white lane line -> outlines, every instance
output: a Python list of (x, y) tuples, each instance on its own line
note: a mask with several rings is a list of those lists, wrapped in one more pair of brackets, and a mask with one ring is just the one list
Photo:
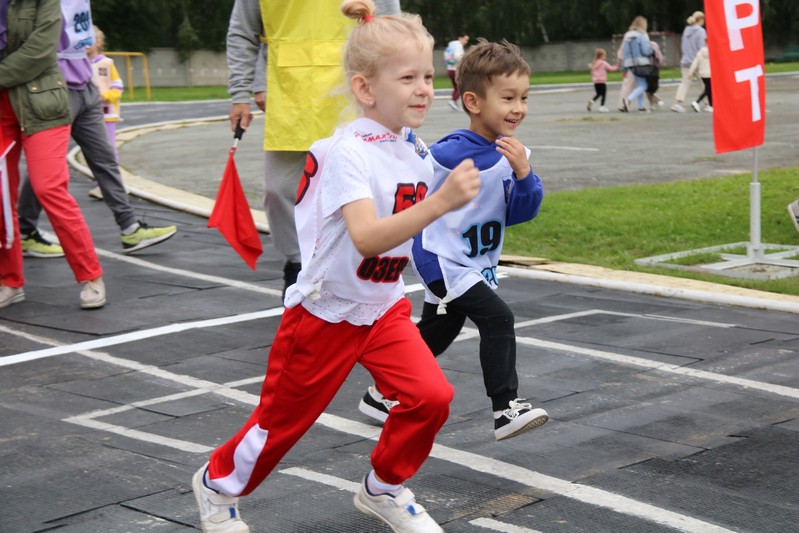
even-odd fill
[[(240, 315), (172, 325), (68, 345), (60, 345), (55, 341), (43, 337), (39, 337), (0, 326), (0, 331), (55, 346), (51, 348), (7, 356), (0, 359), (0, 367), (51, 356), (94, 349), (192, 329), (210, 327), (280, 315), (284, 309), (280, 307), (262, 311)], [(799, 389), (742, 378), (610, 352), (519, 336), (516, 343), (537, 347), (568, 352), (606, 360), (619, 364), (649, 369), (721, 383), (735, 385), (795, 399), (799, 399)], [(517, 328), (548, 322), (592, 314), (603, 313), (670, 321), (672, 317), (660, 317), (656, 315), (639, 315), (591, 310), (522, 322), (516, 325)], [(465, 327), (455, 341), (459, 341), (479, 337), (479, 332), (474, 328)], [(702, 321), (699, 325), (718, 327), (735, 327), (728, 324)], [(422, 289), (419, 284), (407, 287), (410, 291)], [(689, 320), (677, 320), (681, 322), (696, 323)]]
[(540, 531), (508, 524), (488, 518), (480, 518), (469, 521), (469, 524), (491, 530), (506, 533), (541, 533)]
[(138, 440), (161, 445), (192, 453), (210, 453), (214, 448), (194, 443), (183, 441), (120, 426), (97, 421), (92, 419), (73, 417), (64, 421), (89, 428), (112, 433)]
[[(537, 489), (543, 490), (591, 505), (607, 508), (622, 514), (634, 516), (686, 532), (705, 533), (731, 533), (731, 531), (716, 525), (648, 504), (601, 489), (575, 483), (543, 474), (515, 465), (469, 452), (454, 449), (435, 443), (430, 456), (442, 460), (482, 473), (505, 479)], [(315, 422), (331, 429), (376, 440), (375, 428), (359, 422), (324, 413)]]
[(21, 353), (0, 358), (0, 367), (68, 353), (94, 349), (132, 342), (144, 339), (186, 331), (192, 329), (206, 328), (283, 315), (283, 307), (278, 307), (270, 309), (238, 315), (191, 322), (179, 323), (107, 337), (66, 345), (48, 339), (35, 337), (0, 326), (0, 331), (9, 333), (54, 346), (50, 348)]
[(297, 477), (316, 482), (342, 490), (355, 493), (359, 490), (360, 483), (354, 482), (326, 474), (320, 473), (305, 469), (296, 467), (290, 467), (279, 471), (280, 473)]
[(614, 363), (654, 370), (706, 380), (724, 384), (732, 384), (794, 399), (799, 399), (799, 389), (742, 378), (661, 362), (599, 350), (574, 346), (528, 337), (517, 337), (517, 343), (535, 347), (567, 352), (610, 361)]
[[(499, 477), (570, 498), (592, 505), (608, 508), (620, 513), (639, 517), (643, 519), (673, 527), (681, 531), (719, 533), (729, 531), (717, 526), (596, 488), (580, 485), (497, 460), (435, 444), (430, 456), (483, 473)], [(152, 366), (98, 352), (83, 351), (82, 354), (94, 359), (136, 370), (193, 388), (203, 389), (241, 402), (248, 405), (255, 405), (259, 400), (259, 396), (193, 377), (174, 373)], [(315, 422), (334, 430), (374, 440), (379, 437), (381, 428), (329, 414), (324, 412)], [(133, 439), (155, 442), (152, 434), (94, 421), (86, 415), (64, 419), (74, 423), (122, 434)], [(207, 453), (207, 447), (195, 443), (155, 436), (162, 445), (188, 451), (193, 446), (201, 453)]]
[[(290, 467), (279, 471), (279, 473), (297, 477), (325, 485), (355, 494), (360, 489), (360, 483), (353, 482), (339, 477), (329, 475), (298, 467)], [(477, 527), (505, 533), (542, 533), (539, 531), (509, 524), (488, 518), (478, 518), (468, 522)]]
[(141, 267), (162, 272), (209, 282), (215, 284), (233, 287), (247, 290), (253, 292), (268, 294), (272, 296), (282, 297), (282, 290), (273, 289), (228, 278), (209, 275), (187, 270), (168, 267), (140, 259), (140, 258), (125, 255), (98, 248), (96, 251), (98, 255), (135, 265)]
[(628, 313), (597, 309), (589, 310), (550, 316), (537, 319), (533, 319), (516, 324), (516, 329), (520, 328), (549, 323), (587, 316), (600, 315), (609, 315), (643, 319), (673, 322), (701, 326), (724, 328), (731, 328), (740, 327), (735, 324), (705, 321), (660, 315)]
[[(282, 306), (266, 310), (244, 314), (192, 322), (180, 323), (108, 337), (72, 344), (65, 344), (56, 340), (19, 331), (0, 325), (0, 332), (13, 335), (53, 347), (51, 348), (20, 353), (0, 358), (0, 367), (63, 354), (105, 347), (162, 335), (166, 335), (191, 329), (203, 328), (224, 325), (280, 315), (283, 311)], [(258, 289), (261, 293), (267, 290), (254, 285), (237, 283), (233, 280), (226, 280), (231, 282), (231, 286), (248, 290)], [(422, 284), (412, 284), (405, 287), (406, 294), (424, 290)], [(118, 256), (125, 260), (135, 259), (125, 256)], [(158, 266), (136, 259), (148, 265)], [(227, 278), (218, 278), (219, 281)]]

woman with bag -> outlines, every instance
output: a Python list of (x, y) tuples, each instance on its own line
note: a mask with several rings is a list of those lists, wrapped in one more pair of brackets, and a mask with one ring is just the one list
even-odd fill
[(19, 188), (19, 162), (21, 151), (25, 151), (31, 185), (45, 210), (63, 249), (76, 281), (81, 284), (80, 305), (84, 310), (102, 307), (106, 302), (106, 293), (102, 278), (102, 269), (95, 250), (90, 232), (77, 203), (68, 191), (69, 171), (66, 158), (70, 134), (70, 110), (66, 83), (57, 63), (57, 47), (62, 34), (62, 15), (59, 0), (17, 0), (12, 2), (0, 1), (7, 8), (0, 11), (0, 92), (0, 147), (6, 152), (7, 197), (0, 196), (12, 217), (3, 216), (0, 226), (0, 309), (25, 300), (22, 252), (16, 208)]
[(628, 31), (624, 37), (622, 46), (623, 50), (622, 64), (626, 71), (634, 76), (635, 87), (622, 102), (624, 111), (630, 111), (633, 100), (637, 100), (639, 111), (647, 111), (644, 102), (644, 94), (647, 88), (647, 79), (652, 73), (654, 68), (650, 59), (653, 53), (647, 33), (647, 18), (638, 15), (632, 22)]

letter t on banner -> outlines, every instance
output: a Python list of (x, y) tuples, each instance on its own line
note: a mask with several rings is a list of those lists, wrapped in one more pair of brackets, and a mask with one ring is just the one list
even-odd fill
[(755, 147), (763, 144), (765, 129), (765, 95), (764, 56), (759, 7), (759, 0), (704, 0), (707, 25), (708, 48), (712, 72), (712, 88), (714, 109), (713, 125), (716, 153), (722, 153)]

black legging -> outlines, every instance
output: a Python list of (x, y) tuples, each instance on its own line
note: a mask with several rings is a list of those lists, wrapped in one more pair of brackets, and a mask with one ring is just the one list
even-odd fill
[(599, 98), (601, 98), (600, 106), (605, 106), (605, 102), (607, 86), (605, 83), (594, 83), (595, 95), (592, 99), (592, 101), (596, 101)]
[[(480, 333), (480, 345), (479, 354), (487, 396), (491, 397), (493, 410), (498, 411), (508, 408), (508, 402), (517, 398), (518, 380), (516, 369), (516, 346), (513, 313), (504, 301), (486, 283), (478, 282), (463, 295), (446, 304), (446, 314), (441, 315), (437, 314), (437, 305), (425, 302), (421, 319), (417, 325), (423, 338), (435, 356), (444, 352), (459, 334), (467, 317), (474, 322)], [(438, 298), (443, 298), (446, 291), (443, 280), (430, 283), (430, 289)]]
[(707, 97), (709, 106), (712, 107), (711, 78), (701, 78), (703, 82), (704, 86), (704, 90), (701, 94), (696, 101), (697, 103), (701, 102), (704, 97)]

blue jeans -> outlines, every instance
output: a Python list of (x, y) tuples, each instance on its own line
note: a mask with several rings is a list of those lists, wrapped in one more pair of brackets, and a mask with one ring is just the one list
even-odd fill
[(647, 82), (646, 78), (634, 75), (633, 74), (636, 86), (630, 93), (627, 98), (631, 102), (637, 98), (638, 108), (640, 110), (645, 108), (644, 101), (644, 94), (646, 90), (647, 86)]

